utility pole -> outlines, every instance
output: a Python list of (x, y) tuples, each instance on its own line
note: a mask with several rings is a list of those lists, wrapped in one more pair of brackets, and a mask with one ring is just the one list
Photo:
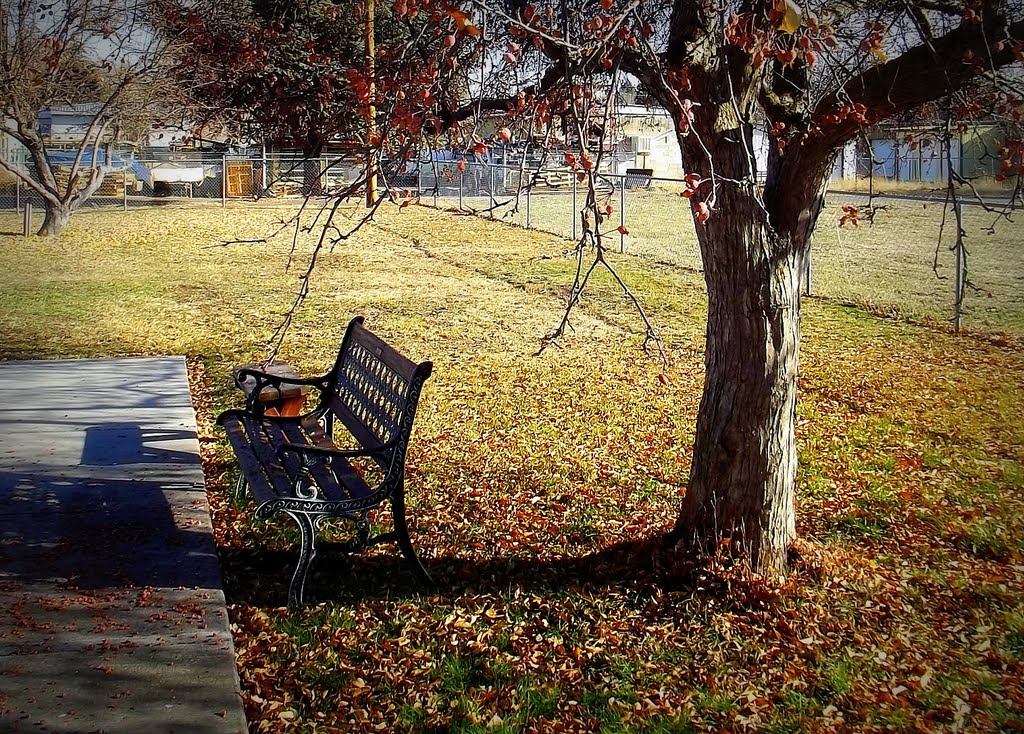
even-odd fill
[(377, 153), (375, 149), (378, 144), (378, 131), (375, 117), (376, 113), (375, 102), (376, 89), (375, 80), (375, 43), (374, 39), (375, 13), (375, 0), (366, 0), (366, 43), (368, 79), (367, 138), (368, 145), (367, 158), (366, 204), (368, 208), (373, 207), (377, 200)]

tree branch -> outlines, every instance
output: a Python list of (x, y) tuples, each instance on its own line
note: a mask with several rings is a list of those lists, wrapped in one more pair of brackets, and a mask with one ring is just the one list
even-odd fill
[(11, 164), (0, 156), (0, 168), (10, 173), (23, 182), (36, 193), (49, 202), (55, 204), (59, 203), (53, 195), (53, 194), (44, 188), (21, 169), (11, 165)]
[[(955, 92), (977, 76), (976, 67), (997, 68), (1015, 62), (1014, 50), (1005, 43), (1001, 49), (994, 47), (997, 39), (987, 36), (981, 25), (964, 23), (946, 35), (921, 44), (886, 62), (871, 68), (852, 78), (839, 90), (821, 100), (814, 111), (817, 119), (839, 108), (841, 99), (848, 100), (850, 104), (862, 104), (874, 118), (880, 119), (911, 110), (921, 105)], [(859, 126), (856, 121), (846, 120), (832, 126), (826, 135), (832, 139), (850, 140)], [(1018, 40), (1024, 39), (1024, 20), (1019, 20), (1005, 29), (1009, 37)], [(943, 75), (935, 67), (935, 55), (950, 62)], [(973, 61), (969, 63), (962, 60), (969, 50), (973, 56)]]

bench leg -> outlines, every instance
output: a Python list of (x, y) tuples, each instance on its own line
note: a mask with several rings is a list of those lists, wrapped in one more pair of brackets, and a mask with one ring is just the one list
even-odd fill
[(234, 500), (244, 499), (247, 488), (247, 484), (244, 473), (240, 472), (235, 485), (234, 494)]
[(428, 587), (434, 587), (435, 583), (419, 559), (413, 547), (409, 534), (405, 516), (404, 493), (400, 490), (395, 493), (391, 500), (395, 531), (395, 538), (398, 546), (419, 582)]
[(355, 553), (361, 551), (370, 545), (369, 539), (370, 525), (365, 511), (356, 514), (355, 524), (356, 530), (356, 535), (345, 544), (345, 551), (348, 553)]
[(299, 527), (300, 533), (300, 556), (293, 575), (288, 594), (288, 607), (293, 608), (298, 607), (303, 603), (304, 587), (307, 572), (312, 561), (315, 556), (315, 522), (308, 514), (296, 512), (287, 512), (293, 519)]

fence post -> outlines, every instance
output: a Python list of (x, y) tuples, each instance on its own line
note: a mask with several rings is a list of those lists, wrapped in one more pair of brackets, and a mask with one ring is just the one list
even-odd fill
[(495, 168), (494, 164), (489, 162), (488, 164), (489, 174), (489, 192), (490, 206), (489, 215), (492, 220), (494, 217), (494, 209), (495, 205), (494, 188), (495, 187), (494, 180), (494, 172)]
[(804, 275), (805, 279), (805, 296), (812, 296), (812, 288), (813, 266), (812, 251), (813, 239), (809, 237), (805, 258), (805, 271)]
[(577, 241), (577, 220), (578, 216), (577, 205), (577, 180), (574, 172), (571, 176), (572, 195), (571, 210), (571, 219), (572, 239)]
[(28, 237), (31, 233), (33, 213), (32, 212), (32, 206), (31, 202), (26, 201), (24, 205), (23, 232), (23, 237)]
[(15, 211), (19, 211), (21, 208), (21, 198), (20, 194), (21, 186), (21, 179), (16, 177), (15, 179), (16, 187), (16, 192)]
[(126, 211), (128, 210), (128, 173), (126, 168), (122, 170), (123, 176), (123, 210)]
[(465, 171), (463, 170), (459, 172), (459, 210), (462, 211), (464, 207), (463, 205), (464, 191), (464, 181)]
[(227, 163), (227, 156), (223, 154), (222, 159), (222, 208), (226, 208), (228, 182)]
[(532, 228), (532, 185), (528, 184), (526, 190), (526, 228)]
[(957, 209), (956, 215), (957, 233), (956, 242), (954, 247), (955, 257), (954, 310), (954, 328), (956, 333), (960, 332), (962, 323), (963, 307), (965, 295), (966, 275), (966, 264), (962, 232), (963, 228), (963, 203), (958, 201), (956, 205)]
[(261, 190), (258, 197), (262, 198), (266, 195), (270, 188), (267, 154), (265, 142), (261, 146), (262, 169), (261, 186)]
[(626, 180), (624, 176), (619, 179), (620, 187), (620, 253), (625, 253), (626, 212)]

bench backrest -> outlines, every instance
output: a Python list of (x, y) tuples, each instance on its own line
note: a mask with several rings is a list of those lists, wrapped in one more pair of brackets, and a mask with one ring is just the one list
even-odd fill
[(378, 462), (384, 470), (401, 472), (421, 389), (432, 370), (432, 362), (414, 363), (363, 326), (363, 317), (357, 317), (350, 322), (344, 337), (337, 361), (328, 378), (333, 389), (325, 393), (321, 406), (337, 417), (364, 448), (376, 450), (395, 442)]

